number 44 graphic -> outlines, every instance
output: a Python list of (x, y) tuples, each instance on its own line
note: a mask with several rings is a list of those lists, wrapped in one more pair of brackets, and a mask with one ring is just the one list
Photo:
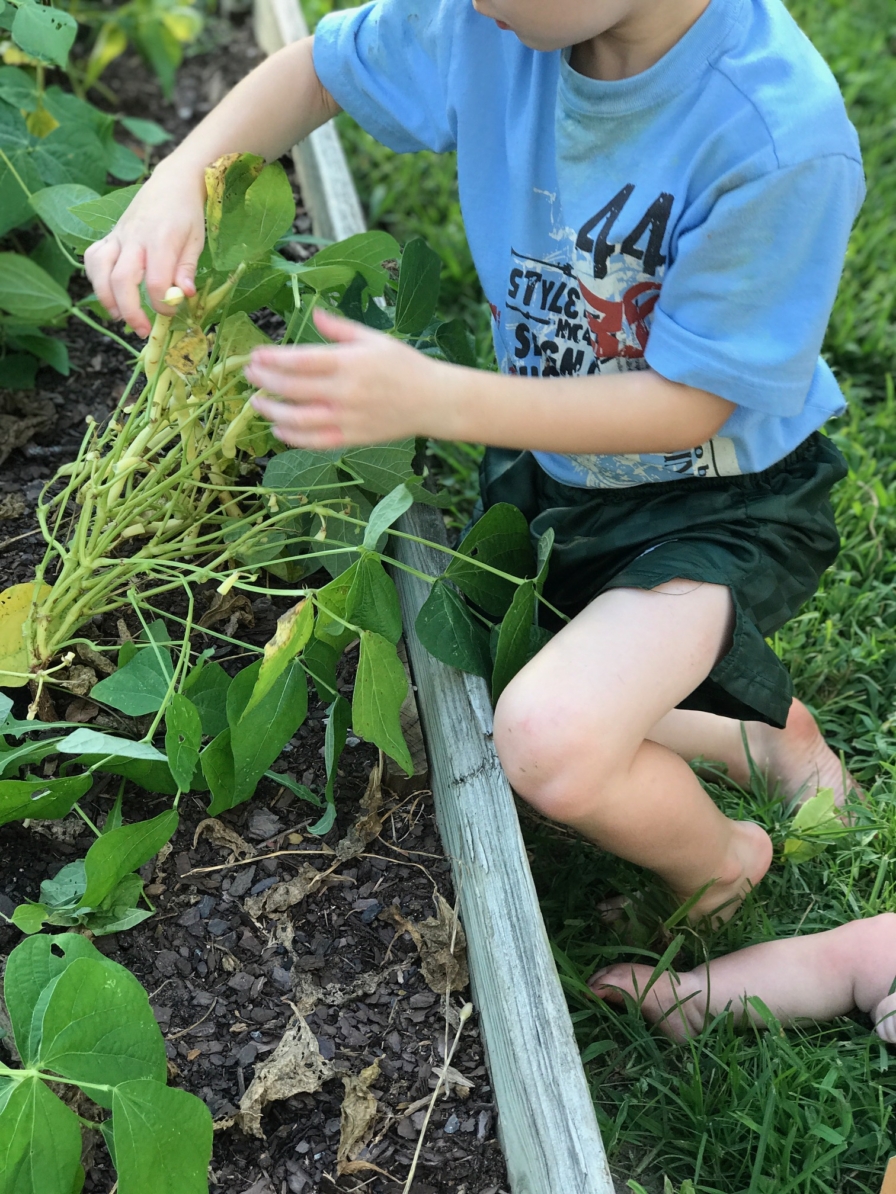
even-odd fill
[[(644, 274), (655, 278), (658, 269), (667, 262), (662, 249), (674, 200), (674, 195), (663, 192), (651, 204), (629, 236), (624, 239), (620, 247), (622, 253), (636, 260), (642, 261)], [(607, 277), (609, 257), (616, 251), (616, 244), (609, 239), (612, 229), (635, 190), (634, 184), (627, 184), (581, 228), (577, 240), (577, 248), (593, 254), (594, 278), (601, 279)], [(646, 235), (648, 237), (646, 248), (638, 247)]]

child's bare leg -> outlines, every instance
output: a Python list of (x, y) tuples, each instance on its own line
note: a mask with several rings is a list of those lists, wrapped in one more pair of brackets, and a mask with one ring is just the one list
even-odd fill
[[(896, 976), (896, 914), (888, 913), (869, 919), (851, 922), (828, 932), (759, 944), (712, 961), (709, 965), (675, 977), (665, 973), (647, 993), (641, 1008), (646, 1019), (674, 1039), (683, 1040), (702, 1031), (706, 1020), (729, 1008), (740, 1021), (748, 1017), (759, 1026), (764, 1023), (753, 1008), (745, 1004), (746, 997), (758, 997), (784, 1025), (803, 1019), (824, 1021), (846, 1014), (856, 1007), (871, 1015), (881, 1038), (896, 1044), (896, 997), (888, 994)], [(621, 1003), (625, 993), (638, 1000), (648, 988), (652, 974), (651, 966), (621, 963), (597, 972), (590, 984), (599, 998)]]
[(725, 763), (731, 778), (743, 787), (749, 785), (750, 771), (742, 733), (745, 726), (750, 755), (757, 770), (779, 786), (787, 799), (799, 795), (801, 804), (814, 796), (820, 788), (833, 788), (838, 805), (845, 803), (850, 790), (860, 792), (858, 787), (847, 772), (845, 785), (841, 760), (826, 743), (811, 713), (801, 702), (794, 700), (784, 731), (759, 722), (745, 723), (703, 712), (675, 709), (665, 716), (650, 732), (650, 738), (668, 747), (689, 761), (699, 758)]
[(724, 907), (727, 917), (767, 871), (772, 853), (771, 841), (759, 825), (726, 819), (705, 792), (687, 764), (672, 751), (646, 738), (650, 729), (707, 676), (728, 645), (732, 615), (730, 592), (719, 586), (679, 580), (652, 592), (619, 588), (604, 594), (559, 634), (510, 684), (498, 703), (495, 719), (495, 740), (501, 760), (516, 791), (547, 815), (570, 825), (611, 852), (652, 869), (684, 900), (709, 883), (714, 884), (693, 909), (695, 919)]

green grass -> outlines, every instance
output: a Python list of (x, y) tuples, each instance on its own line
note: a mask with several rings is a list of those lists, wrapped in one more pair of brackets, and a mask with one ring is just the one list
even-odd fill
[[(827, 59), (838, 79), (862, 142), (870, 193), (854, 233), (825, 349), (851, 400), (850, 414), (830, 429), (853, 468), (836, 497), (844, 550), (813, 601), (777, 637), (776, 646), (793, 673), (797, 692), (813, 708), (833, 746), (843, 751), (870, 796), (870, 813), (860, 832), (799, 867), (781, 862), (781, 846), (787, 834), (785, 813), (757, 781), (751, 794), (715, 785), (711, 790), (727, 814), (763, 822), (778, 846), (772, 872), (730, 925), (703, 939), (689, 932), (676, 964), (680, 969), (756, 941), (829, 928), (848, 920), (896, 908), (896, 882), (890, 860), (896, 855), (896, 401), (890, 376), (896, 363), (896, 11), (893, 0), (790, 0), (790, 9)], [(647, 957), (659, 958), (672, 936), (660, 927), (673, 906), (644, 873), (554, 829), (526, 821), (537, 881), (612, 1165), (654, 1193), (667, 1175), (676, 1189), (690, 1179), (700, 1194), (878, 1194), (887, 1158), (896, 1151), (896, 1061), (859, 1016), (830, 1025), (766, 1033), (735, 1032), (724, 1017), (688, 1049), (675, 1046), (646, 1028), (637, 1012), (610, 1010), (587, 996), (584, 981), (597, 966), (635, 953), (596, 919), (595, 904), (605, 893), (642, 893), (638, 923), (627, 928)], [(342, 130), (371, 221), (403, 239), (423, 234), (445, 258), (444, 306), (473, 320), (483, 347), (487, 334), (480, 293), (462, 230), (453, 157), (392, 155), (343, 116)], [(475, 494), (475, 449), (442, 445), (439, 467), (465, 510)], [(305, 0), (312, 16), (344, 4)]]

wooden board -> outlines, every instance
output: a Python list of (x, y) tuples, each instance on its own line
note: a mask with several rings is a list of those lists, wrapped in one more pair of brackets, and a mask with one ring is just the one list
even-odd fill
[[(499, 1131), (513, 1194), (615, 1194), (568, 1010), (553, 960), (524, 847), (513, 797), (493, 747), (491, 705), (485, 682), (440, 664), (422, 646), (412, 629), (428, 590), (427, 584), (396, 567), (395, 572), (404, 616), (408, 652), (429, 756), (430, 777), (443, 844), (451, 861), (468, 943), (470, 968), (499, 1116)], [(337, 134), (331, 126), (318, 131), (294, 151), (303, 191), (317, 234), (337, 239), (365, 230), (363, 215)], [(308, 33), (297, 0), (255, 0), (256, 37), (268, 54)], [(416, 506), (399, 522), (400, 530), (434, 542), (446, 542), (441, 516), (431, 508)], [(444, 570), (445, 556), (411, 540), (398, 540), (397, 559), (431, 576)]]

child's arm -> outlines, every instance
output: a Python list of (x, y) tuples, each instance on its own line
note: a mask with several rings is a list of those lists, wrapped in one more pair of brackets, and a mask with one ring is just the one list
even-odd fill
[(224, 99), (154, 171), (112, 232), (85, 253), (85, 265), (98, 297), (113, 316), (126, 320), (140, 335), (147, 336), (151, 326), (139, 303), (139, 285), (145, 276), (149, 296), (157, 310), (167, 289), (176, 283), (188, 294), (194, 294), (193, 278), (204, 238), (204, 168), (226, 152), (250, 152), (272, 161), (337, 113), (339, 107), (320, 83), (313, 62), (313, 37), (291, 44), (264, 61), (232, 90)]
[(415, 436), (423, 436), (553, 452), (612, 454), (666, 452), (691, 449), (716, 435), (736, 405), (703, 390), (669, 381), (653, 370), (582, 377), (526, 379), (463, 368), (436, 361), (386, 336), (319, 311), (316, 318), (320, 332), (338, 343), (327, 347), (264, 348), (256, 351), (246, 374), (252, 383), (287, 401), (255, 398), (256, 408), (274, 423), (277, 436), (293, 446), (314, 449), (372, 443)]

